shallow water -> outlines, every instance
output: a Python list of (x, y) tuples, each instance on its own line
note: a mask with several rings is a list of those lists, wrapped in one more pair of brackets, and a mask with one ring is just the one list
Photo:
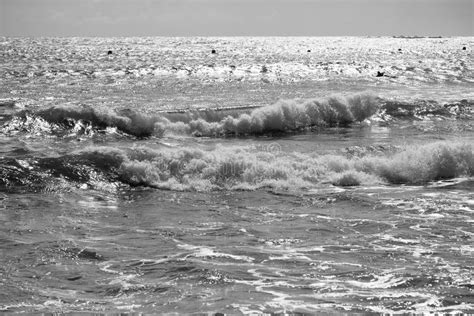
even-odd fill
[[(4, 312), (72, 312), (217, 313), (229, 314), (351, 312), (375, 313), (474, 312), (473, 279), (474, 146), (471, 38), (413, 39), (373, 38), (227, 38), (0, 39), (0, 93), (0, 310)], [(384, 71), (387, 76), (375, 77), (377, 71)]]
[(39, 196), (35, 194), (8, 195), (3, 198), (3, 226), (11, 228), (3, 232), (2, 247), (5, 251), (2, 271), (5, 277), (2, 296), (7, 311), (32, 310), (52, 310), (66, 312), (76, 310), (102, 311), (219, 312), (230, 313), (262, 312), (371, 311), (381, 312), (400, 311), (463, 311), (472, 309), (472, 199), (473, 181), (462, 186), (450, 188), (366, 188), (362, 190), (330, 190), (297, 196), (264, 192), (194, 193), (136, 189), (117, 193), (90, 192), (85, 197), (83, 192)]

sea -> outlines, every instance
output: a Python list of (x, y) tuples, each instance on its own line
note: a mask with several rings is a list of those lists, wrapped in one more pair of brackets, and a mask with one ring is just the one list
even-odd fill
[(474, 313), (474, 78), (473, 37), (214, 37), (20, 38), (0, 37), (0, 312), (53, 315), (157, 314), (180, 315), (442, 314)]

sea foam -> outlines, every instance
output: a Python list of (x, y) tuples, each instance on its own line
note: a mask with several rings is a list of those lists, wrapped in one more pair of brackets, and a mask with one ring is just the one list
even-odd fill
[(34, 134), (77, 135), (92, 135), (112, 128), (123, 134), (139, 138), (170, 136), (175, 134), (213, 137), (277, 134), (292, 133), (303, 130), (337, 126), (346, 126), (369, 119), (388, 121), (395, 119), (417, 120), (421, 118), (441, 117), (472, 118), (472, 101), (464, 100), (444, 104), (428, 100), (403, 101), (384, 99), (368, 92), (348, 95), (333, 95), (325, 98), (280, 100), (273, 104), (261, 107), (248, 106), (167, 112), (151, 114), (142, 113), (129, 109), (116, 111), (102, 108), (95, 108), (85, 105), (58, 105), (36, 111), (26, 110), (19, 112), (7, 121), (2, 128), (3, 133), (25, 132)]
[(176, 115), (164, 116), (162, 120), (156, 123), (158, 129), (165, 131), (181, 132), (190, 134), (206, 136), (232, 135), (255, 135), (276, 132), (294, 131), (315, 126), (328, 126), (347, 125), (357, 121), (362, 121), (375, 114), (380, 107), (379, 99), (371, 93), (362, 93), (348, 96), (331, 96), (326, 98), (302, 100), (298, 99), (288, 100), (281, 100), (271, 105), (254, 109), (248, 113), (243, 113), (236, 115), (229, 115), (224, 112), (220, 113), (216, 111), (206, 111), (202, 113), (189, 113), (176, 118)]
[(167, 134), (182, 134), (219, 137), (229, 135), (258, 135), (272, 133), (282, 133), (295, 131), (316, 126), (321, 127), (347, 125), (357, 121), (362, 121), (375, 114), (380, 107), (379, 98), (369, 93), (363, 93), (346, 96), (338, 95), (317, 99), (307, 99), (281, 100), (271, 105), (256, 108), (251, 106), (247, 106), (231, 109), (207, 109), (195, 111), (149, 114), (140, 113), (130, 109), (116, 111), (83, 105), (58, 105), (36, 111), (26, 110), (19, 113), (3, 127), (3, 132), (13, 132), (24, 131), (42, 134), (48, 132), (54, 134), (62, 135), (70, 131), (85, 134), (85, 131), (102, 131), (109, 127), (116, 128), (119, 132), (140, 138), (152, 136), (160, 137)]
[(103, 147), (87, 147), (79, 151), (58, 157), (38, 158), (30, 157), (21, 161), (11, 158), (2, 158), (0, 162), (3, 186), (25, 186), (42, 183), (49, 178), (64, 180), (81, 185), (94, 186), (94, 182), (103, 181), (134, 186), (145, 186), (165, 189), (206, 191), (215, 190), (244, 190), (268, 188), (282, 190), (300, 190), (311, 189), (323, 186), (361, 186), (385, 184), (404, 184), (417, 185), (439, 180), (474, 176), (474, 146), (469, 143), (443, 141), (428, 144), (408, 146), (396, 150), (366, 151), (364, 155), (342, 151), (320, 153), (314, 152), (305, 153), (276, 150), (265, 150), (258, 146), (230, 146), (218, 145), (212, 148), (172, 148), (166, 147), (152, 148), (141, 146), (134, 146), (130, 148)]
[(275, 151), (263, 151), (256, 147), (218, 146), (212, 150), (167, 148), (153, 149), (139, 146), (127, 149), (108, 147), (89, 147), (73, 154), (57, 158), (42, 159), (34, 165), (48, 170), (49, 174), (79, 182), (87, 181), (88, 174), (102, 174), (101, 178), (107, 178), (111, 181), (118, 181), (130, 186), (145, 186), (164, 189), (205, 191), (220, 190), (251, 190), (256, 189), (301, 190), (332, 186), (363, 186), (385, 184), (408, 184), (413, 185), (424, 184), (435, 180), (474, 176), (474, 145), (463, 143), (438, 142), (421, 146), (407, 147), (395, 154), (372, 154), (362, 157), (356, 156), (348, 157), (341, 153), (327, 154), (310, 154)]

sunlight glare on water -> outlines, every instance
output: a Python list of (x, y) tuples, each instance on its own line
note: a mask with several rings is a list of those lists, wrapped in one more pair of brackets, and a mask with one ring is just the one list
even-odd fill
[(473, 70), (470, 61), (472, 38), (262, 38), (0, 38), (4, 50), (0, 50), (0, 311), (14, 313), (93, 313), (210, 314), (389, 313), (470, 313), (474, 312), (472, 260), (474, 189)]

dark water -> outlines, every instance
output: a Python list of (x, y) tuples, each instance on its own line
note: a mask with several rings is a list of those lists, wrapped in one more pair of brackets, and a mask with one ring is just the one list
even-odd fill
[[(459, 49), (473, 38), (420, 39), (362, 38), (246, 38), (19, 39), (1, 38), (0, 93), (0, 310), (4, 312), (209, 314), (388, 313), (474, 313), (473, 284), (474, 138), (471, 52)], [(382, 69), (388, 76), (374, 76)], [(210, 54), (210, 48), (217, 48), (218, 54)]]

